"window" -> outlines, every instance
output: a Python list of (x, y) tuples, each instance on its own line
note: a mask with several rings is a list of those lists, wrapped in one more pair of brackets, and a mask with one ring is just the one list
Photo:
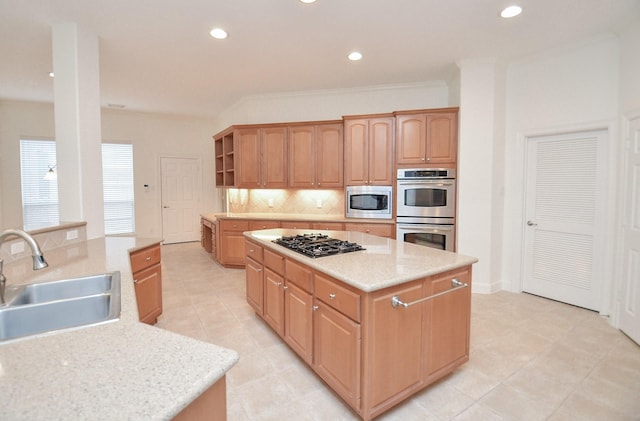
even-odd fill
[[(59, 225), (58, 186), (57, 177), (50, 177), (56, 174), (56, 148), (55, 141), (49, 140), (20, 140), (20, 148), (22, 195), (23, 223), (25, 230), (33, 230), (45, 227)], [(134, 191), (133, 182), (133, 149), (131, 144), (116, 144), (102, 143), (102, 152), (105, 234), (135, 233)]]
[(20, 140), (20, 149), (23, 225), (25, 230), (34, 230), (59, 224), (58, 188), (57, 177), (44, 177), (50, 172), (55, 175), (56, 157), (56, 146), (54, 140)]
[(135, 232), (135, 218), (133, 172), (133, 148), (131, 144), (122, 144), (102, 143), (102, 150), (103, 180), (104, 203), (105, 234), (122, 234)]

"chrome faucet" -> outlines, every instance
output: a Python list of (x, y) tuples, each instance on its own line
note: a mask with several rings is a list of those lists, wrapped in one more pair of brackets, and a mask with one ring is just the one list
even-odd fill
[[(34, 238), (23, 230), (8, 229), (0, 233), (0, 247), (6, 238), (16, 236), (22, 238), (29, 246), (32, 252), (33, 266), (33, 270), (39, 270), (47, 267), (48, 263), (46, 262), (38, 244)], [(3, 260), (0, 258), (0, 305), (4, 303), (4, 295), (6, 282), (6, 278), (3, 273)]]

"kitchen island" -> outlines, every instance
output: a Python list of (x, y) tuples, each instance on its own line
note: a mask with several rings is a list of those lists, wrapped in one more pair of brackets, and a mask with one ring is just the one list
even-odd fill
[(225, 374), (238, 361), (238, 354), (234, 351), (192, 339), (139, 322), (136, 300), (130, 262), (130, 253), (158, 244), (160, 240), (135, 237), (105, 237), (81, 242), (43, 252), (50, 267), (33, 272), (31, 258), (22, 259), (5, 265), (4, 272), (10, 285), (40, 282), (118, 271), (121, 279), (121, 313), (119, 319), (101, 324), (57, 331), (0, 343), (0, 419), (9, 420), (82, 419), (103, 420), (162, 420), (187, 417), (203, 405), (215, 410), (221, 420), (226, 418)]
[(246, 232), (246, 299), (256, 312), (316, 373), (337, 394), (364, 420), (372, 419), (443, 377), (469, 359), (471, 266), (478, 259), (359, 232), (345, 231), (321, 231), (330, 237), (359, 244), (366, 250), (315, 258), (308, 257), (274, 243), (279, 237), (318, 232), (307, 230), (272, 229)]

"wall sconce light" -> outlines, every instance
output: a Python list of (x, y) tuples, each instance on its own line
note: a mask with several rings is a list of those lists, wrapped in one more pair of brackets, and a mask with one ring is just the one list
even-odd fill
[(54, 164), (53, 166), (49, 165), (49, 168), (47, 172), (43, 178), (46, 180), (50, 181), (57, 180), (57, 174), (55, 171), (55, 169), (56, 165)]

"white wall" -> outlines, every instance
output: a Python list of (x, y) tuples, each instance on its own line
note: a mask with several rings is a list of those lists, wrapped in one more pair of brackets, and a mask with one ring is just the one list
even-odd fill
[(618, 39), (612, 35), (604, 35), (576, 44), (562, 47), (509, 65), (507, 73), (506, 106), (505, 180), (502, 288), (515, 291), (521, 290), (521, 262), (524, 220), (524, 191), (525, 137), (540, 134), (546, 134), (564, 131), (597, 128), (614, 128), (611, 134), (612, 150), (615, 151), (617, 139), (616, 126), (618, 115), (618, 68), (619, 58)]
[(476, 257), (480, 260), (473, 268), (474, 274), (473, 291), (484, 293), (494, 292), (500, 289), (500, 283), (502, 231), (502, 194), (504, 167), (504, 132), (502, 128), (504, 124), (504, 74), (502, 65), (491, 59), (465, 60), (458, 63), (460, 70), (460, 123), (458, 167), (458, 187), (457, 248), (460, 253)]
[[(138, 235), (162, 237), (162, 228), (160, 194), (160, 174), (159, 163), (160, 157), (191, 157), (202, 158), (202, 195), (201, 212), (213, 212), (222, 210), (214, 184), (213, 135), (213, 125), (206, 120), (193, 118), (103, 109), (102, 114), (102, 141), (129, 142), (134, 145), (134, 171), (136, 214), (136, 231)], [(27, 102), (0, 101), (0, 175), (2, 182), (2, 216), (0, 228), (22, 227), (22, 220), (19, 157), (19, 141), (21, 137), (54, 138), (53, 105)], [(149, 192), (145, 192), (142, 184), (150, 184)]]
[(341, 119), (345, 115), (384, 113), (395, 111), (428, 108), (440, 108), (449, 106), (449, 94), (447, 84), (443, 81), (433, 81), (422, 83), (375, 86), (360, 88), (294, 92), (245, 97), (219, 115), (214, 122), (218, 132), (233, 124), (249, 124), (306, 121)]
[(620, 38), (620, 101), (622, 113), (640, 113), (640, 19), (635, 21), (635, 24), (622, 31)]

